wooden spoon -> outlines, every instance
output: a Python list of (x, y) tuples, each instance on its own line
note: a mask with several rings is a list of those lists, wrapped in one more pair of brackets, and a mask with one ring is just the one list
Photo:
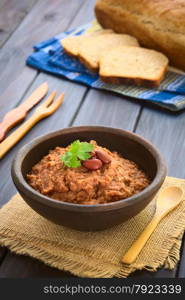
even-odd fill
[(181, 188), (176, 186), (172, 186), (164, 189), (159, 195), (156, 202), (156, 210), (151, 222), (150, 222), (144, 230), (126, 253), (123, 258), (122, 261), (123, 263), (130, 264), (134, 262), (137, 257), (147, 241), (157, 226), (160, 221), (170, 212), (179, 205), (182, 199), (183, 192)]

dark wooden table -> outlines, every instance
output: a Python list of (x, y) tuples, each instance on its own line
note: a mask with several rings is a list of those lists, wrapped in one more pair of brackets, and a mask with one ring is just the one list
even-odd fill
[[(174, 114), (132, 99), (121, 97), (115, 94), (90, 89), (84, 86), (31, 69), (25, 65), (25, 59), (32, 51), (32, 46), (39, 41), (49, 38), (58, 33), (85, 23), (93, 19), (93, 12), (94, 0), (23, 0), (0, 0), (0, 97), (0, 121), (6, 112), (15, 107), (25, 99), (41, 82), (48, 81), (50, 90), (55, 89), (59, 92), (65, 92), (65, 101), (61, 108), (53, 115), (37, 124), (0, 162), (0, 205), (5, 204), (16, 191), (11, 179), (10, 170), (12, 159), (17, 151), (27, 142), (42, 134), (69, 126), (82, 125), (106, 125), (133, 131), (145, 137), (157, 146), (166, 158), (168, 165), (168, 175), (185, 178), (184, 158), (185, 150), (185, 112)], [(26, 256), (15, 255), (5, 248), (0, 248), (0, 277), (63, 277), (72, 275), (47, 266), (36, 260)], [(183, 241), (181, 251), (181, 260), (175, 269), (171, 271), (162, 269), (154, 273), (144, 271), (136, 272), (131, 276), (140, 277), (185, 277), (185, 246)]]

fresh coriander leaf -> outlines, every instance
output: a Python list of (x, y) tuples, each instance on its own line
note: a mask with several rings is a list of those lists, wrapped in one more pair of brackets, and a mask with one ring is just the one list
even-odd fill
[(80, 150), (84, 152), (92, 152), (94, 148), (94, 145), (86, 142), (82, 142), (81, 145)]
[(80, 146), (81, 146), (81, 142), (78, 140), (74, 141), (71, 145), (70, 144), (69, 151), (75, 153), (78, 151)]
[(86, 160), (90, 158), (90, 154), (86, 152), (78, 152), (78, 158), (81, 160)]
[(64, 165), (70, 167), (71, 167), (71, 161), (69, 159), (68, 161), (64, 161)]
[(70, 161), (70, 165), (72, 168), (76, 168), (81, 166), (81, 164), (80, 159), (79, 161), (76, 157), (72, 157), (72, 159)]
[(70, 160), (73, 155), (71, 152), (67, 152), (65, 153), (61, 156), (61, 160), (64, 162), (68, 161), (69, 160)]
[(66, 152), (65, 154), (61, 156), (61, 160), (63, 161), (64, 165), (68, 166), (69, 168), (71, 164), (71, 158), (72, 160), (73, 154), (70, 152)]
[(70, 152), (66, 152), (61, 158), (61, 159), (64, 163), (66, 166), (74, 168), (79, 167), (81, 164), (79, 159), (78, 161), (78, 158)]
[(62, 155), (61, 158), (61, 159), (65, 165), (72, 168), (76, 168), (81, 166), (81, 161), (79, 160), (86, 160), (90, 158), (90, 152), (92, 152), (95, 146), (87, 142), (80, 142), (79, 140), (75, 140), (69, 147), (69, 150)]

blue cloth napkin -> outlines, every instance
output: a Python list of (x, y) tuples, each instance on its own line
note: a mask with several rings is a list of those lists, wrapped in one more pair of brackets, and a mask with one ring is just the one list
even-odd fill
[(154, 103), (173, 111), (178, 111), (185, 108), (185, 75), (181, 75), (175, 72), (168, 71), (164, 79), (158, 88), (152, 89), (130, 85), (119, 85), (107, 84), (101, 81), (98, 75), (89, 71), (77, 60), (66, 54), (63, 49), (60, 41), (64, 38), (68, 36), (80, 35), (93, 26), (93, 23), (89, 23), (73, 30), (62, 33), (48, 40), (41, 42), (34, 46), (35, 51), (27, 58), (26, 63), (34, 68), (64, 77), (76, 82), (82, 83), (93, 88), (104, 90), (112, 91), (122, 95), (127, 96), (141, 100)]

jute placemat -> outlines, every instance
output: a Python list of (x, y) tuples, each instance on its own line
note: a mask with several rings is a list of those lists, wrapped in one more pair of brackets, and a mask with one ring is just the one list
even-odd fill
[[(121, 263), (122, 256), (150, 220), (155, 210), (155, 199), (139, 214), (125, 223), (100, 232), (82, 232), (69, 229), (52, 223), (46, 220), (35, 212), (23, 201), (21, 197), (17, 193), (0, 211), (0, 245), (6, 246), (12, 251), (17, 253), (31, 256), (40, 260), (49, 265), (59, 269), (69, 271), (74, 274), (83, 277), (126, 277), (132, 272), (136, 270), (146, 269), (150, 271), (155, 271), (160, 267), (173, 269), (179, 260), (179, 254), (182, 236), (185, 228), (185, 201), (183, 201), (179, 207), (168, 215), (159, 225), (145, 246), (135, 262), (129, 266)], [(185, 192), (185, 180), (169, 177), (167, 177), (163, 186), (175, 185), (180, 186)]]

